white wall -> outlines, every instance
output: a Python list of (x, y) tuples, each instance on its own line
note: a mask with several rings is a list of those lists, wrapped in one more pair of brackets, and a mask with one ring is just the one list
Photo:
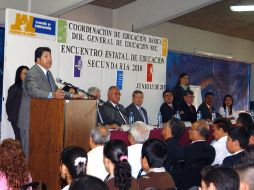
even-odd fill
[(112, 29), (113, 23), (113, 10), (111, 9), (100, 7), (92, 5), (88, 4), (90, 5), (83, 6), (79, 8), (73, 10), (63, 14), (59, 16), (59, 18), (80, 22), (97, 25), (108, 27), (111, 27)]
[[(170, 50), (180, 51), (192, 53), (195, 48), (199, 50), (215, 53), (223, 54), (232, 55), (234, 59), (242, 61), (254, 63), (254, 42), (224, 35), (193, 28), (167, 22), (141, 31), (139, 32), (146, 34), (154, 35), (167, 38)], [(250, 89), (251, 96), (251, 100), (254, 100), (254, 64), (252, 64), (252, 68), (251, 91)]]

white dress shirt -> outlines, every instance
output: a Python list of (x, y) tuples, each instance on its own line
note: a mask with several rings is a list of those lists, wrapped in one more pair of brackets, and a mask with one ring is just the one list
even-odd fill
[(69, 190), (69, 186), (71, 185), (67, 185), (61, 190)]
[(225, 137), (222, 137), (218, 140), (217, 141), (215, 140), (211, 142), (211, 146), (213, 146), (215, 150), (215, 159), (213, 163), (212, 164), (212, 165), (221, 164), (223, 163), (224, 158), (231, 155), (228, 151), (226, 147), (226, 144), (228, 136), (223, 136)]
[[(128, 162), (129, 162), (131, 166), (131, 170), (132, 176), (133, 177), (136, 179), (138, 175), (141, 168), (142, 168), (141, 163), (141, 152), (143, 144), (133, 144), (135, 145), (128, 146)], [(142, 174), (143, 176), (143, 173)]]
[[(234, 117), (235, 119), (236, 120), (238, 116), (238, 114), (234, 111), (236, 110), (232, 109), (232, 113), (230, 116), (228, 108), (226, 106), (226, 118), (229, 118)], [(225, 111), (224, 108), (225, 107), (220, 107), (219, 110), (219, 114), (224, 117), (225, 112), (223, 111)]]
[(103, 146), (99, 146), (95, 148), (88, 152), (88, 156), (87, 171), (87, 175), (95, 176), (103, 181), (107, 177), (108, 173), (105, 168), (104, 166), (103, 159)]

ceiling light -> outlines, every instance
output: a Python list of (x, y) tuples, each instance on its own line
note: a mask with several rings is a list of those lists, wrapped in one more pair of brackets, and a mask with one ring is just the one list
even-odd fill
[(230, 6), (231, 11), (238, 12), (250, 11), (254, 11), (254, 5), (237, 5), (235, 6)]
[(194, 48), (194, 53), (198, 55), (202, 55), (210, 57), (220, 58), (227, 59), (231, 59), (234, 58), (230, 55), (216, 53), (206, 52), (207, 51), (202, 51), (195, 49)]

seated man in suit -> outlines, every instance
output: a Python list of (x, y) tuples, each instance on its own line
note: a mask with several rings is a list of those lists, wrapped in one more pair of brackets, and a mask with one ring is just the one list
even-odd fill
[(173, 106), (173, 95), (172, 91), (168, 90), (165, 90), (163, 93), (163, 95), (164, 103), (161, 105), (160, 110), (162, 117), (162, 123), (166, 123), (167, 122), (175, 115), (176, 111), (176, 110)]
[(202, 119), (207, 120), (209, 122), (213, 121), (212, 120), (212, 114), (215, 110), (216, 114), (216, 117), (220, 117), (220, 116), (217, 112), (214, 106), (213, 105), (214, 94), (211, 92), (207, 92), (205, 95), (205, 100), (198, 108), (197, 112), (199, 112), (200, 111), (202, 115)]
[(128, 119), (126, 115), (126, 112), (123, 105), (119, 104), (120, 98), (120, 93), (119, 89), (115, 86), (111, 86), (108, 90), (108, 100), (102, 105), (100, 109), (99, 108), (102, 118), (104, 126), (105, 125), (110, 125), (111, 128), (118, 128), (122, 125), (127, 125), (128, 123)]
[(228, 136), (228, 131), (231, 127), (231, 121), (225, 118), (217, 118), (213, 123), (213, 135), (215, 139), (211, 144), (215, 149), (216, 154), (214, 162), (211, 165), (222, 164), (224, 158), (230, 155), (231, 155), (228, 151), (226, 147), (226, 144)]
[(245, 150), (248, 146), (249, 139), (249, 135), (244, 128), (240, 128), (236, 127), (238, 128), (233, 128), (228, 132), (227, 147), (228, 151), (234, 155), (227, 156), (223, 161), (223, 164), (231, 166), (233, 166), (238, 163), (245, 154)]
[(161, 133), (167, 147), (168, 153), (167, 159), (164, 166), (169, 173), (169, 171), (173, 163), (180, 160), (183, 160), (183, 147), (179, 144), (179, 140), (183, 134), (185, 130), (185, 126), (183, 122), (180, 120), (176, 118), (173, 118), (163, 125), (162, 133)]
[(132, 104), (130, 104), (126, 109), (127, 115), (129, 118), (129, 114), (132, 112), (134, 116), (134, 122), (139, 121), (145, 122), (147, 125), (148, 123), (147, 111), (142, 107), (143, 101), (144, 96), (142, 91), (138, 90), (135, 90), (132, 94)]
[(209, 132), (209, 128), (207, 123), (204, 121), (198, 121), (194, 123), (193, 123), (191, 128), (189, 131), (189, 138), (192, 142), (192, 143), (184, 148), (184, 155), (185, 169), (184, 171), (182, 185), (184, 186), (179, 189), (187, 189), (193, 186), (199, 186), (201, 181), (201, 177), (200, 173), (203, 167), (208, 166), (206, 165), (211, 165), (214, 160), (215, 156), (215, 149), (210, 145), (206, 142), (206, 138)]
[(193, 103), (194, 98), (193, 91), (189, 90), (184, 94), (184, 102), (181, 106), (180, 104), (181, 115), (180, 115), (182, 120), (185, 121), (189, 121), (193, 123), (194, 122), (197, 120), (197, 114), (195, 106), (192, 105)]
[(165, 145), (161, 140), (155, 139), (148, 139), (143, 145), (141, 155), (141, 164), (143, 169), (147, 174), (138, 179), (139, 187), (139, 189), (145, 189), (149, 187), (153, 187), (157, 189), (163, 189), (174, 188), (175, 184), (171, 176), (165, 169), (163, 166), (167, 156), (167, 149)]

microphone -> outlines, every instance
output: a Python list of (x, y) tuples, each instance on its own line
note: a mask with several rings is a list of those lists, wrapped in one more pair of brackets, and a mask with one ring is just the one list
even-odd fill
[(56, 82), (67, 86), (74, 87), (76, 87), (71, 84), (64, 81), (58, 77), (56, 78)]

